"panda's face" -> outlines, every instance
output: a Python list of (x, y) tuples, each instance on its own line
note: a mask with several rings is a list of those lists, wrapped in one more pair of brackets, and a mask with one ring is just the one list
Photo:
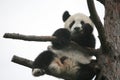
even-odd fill
[(69, 17), (68, 18), (65, 22), (65, 26), (64, 24), (65, 28), (66, 28), (72, 33), (70, 34), (78, 33), (82, 33), (84, 28), (83, 29), (83, 25), (87, 24), (91, 25), (92, 28), (94, 25), (89, 17), (83, 14), (79, 13), (74, 15), (73, 15)]

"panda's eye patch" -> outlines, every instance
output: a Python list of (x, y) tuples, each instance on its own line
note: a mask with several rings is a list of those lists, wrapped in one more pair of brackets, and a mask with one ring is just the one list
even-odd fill
[(83, 25), (86, 23), (83, 21), (79, 22)]
[(71, 28), (75, 22), (74, 20), (70, 25), (69, 27)]

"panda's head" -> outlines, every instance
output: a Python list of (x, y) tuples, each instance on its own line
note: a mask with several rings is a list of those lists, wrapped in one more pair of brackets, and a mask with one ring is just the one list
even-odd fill
[(75, 15), (70, 15), (68, 11), (65, 11), (63, 15), (63, 21), (65, 22), (65, 26), (64, 24), (65, 28), (67, 28), (71, 33), (72, 34), (76, 34), (80, 33), (81, 34), (85, 33), (90, 34), (93, 32), (93, 28), (94, 24), (93, 23), (89, 17), (81, 13), (73, 14)]

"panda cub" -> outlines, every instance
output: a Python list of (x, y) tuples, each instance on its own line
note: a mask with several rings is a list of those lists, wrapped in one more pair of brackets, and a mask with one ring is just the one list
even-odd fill
[[(35, 76), (39, 76), (45, 74), (51, 75), (57, 77), (62, 78), (66, 80), (91, 80), (94, 76), (97, 73), (95, 73), (93, 68), (90, 65), (92, 60), (92, 56), (94, 56), (94, 54), (89, 52), (84, 49), (84, 47), (89, 47), (94, 48), (95, 46), (95, 40), (93, 35), (92, 34), (93, 29), (93, 25), (90, 19), (84, 15), (82, 14), (76, 15), (70, 16), (68, 12), (65, 12), (63, 15), (63, 19), (65, 22), (65, 28), (61, 28), (54, 32), (53, 36), (55, 36), (58, 38), (52, 41), (52, 45), (48, 47), (48, 49), (39, 54), (35, 60), (34, 59), (32, 73)], [(78, 29), (73, 29), (76, 28)], [(85, 43), (82, 42), (87, 42)], [(79, 20), (79, 24), (78, 22)], [(84, 22), (81, 22), (82, 21)], [(84, 39), (81, 39), (82, 38)]]
[[(52, 46), (49, 46), (48, 49), (39, 54), (35, 60), (34, 59), (32, 73), (35, 76), (39, 76), (45, 74), (51, 75), (56, 77), (65, 79), (66, 80), (90, 80), (94, 77), (95, 73), (93, 68), (90, 66), (92, 59), (93, 53), (87, 51), (82, 47), (81, 47), (77, 44), (71, 41), (70, 38), (70, 32), (66, 29), (61, 28), (54, 32), (56, 33), (52, 34), (58, 38), (56, 40), (52, 41)], [(64, 37), (62, 36), (65, 35)], [(62, 30), (62, 34), (61, 32)], [(62, 44), (63, 43), (65, 44)]]
[(93, 34), (93, 31), (94, 25), (91, 19), (87, 16), (81, 13), (73, 14), (75, 15), (70, 15), (68, 11), (65, 11), (63, 15), (63, 21), (65, 22), (64, 27), (65, 25), (65, 28), (69, 30), (71, 34), (71, 37), (72, 41), (76, 42), (78, 44), (83, 47), (91, 48), (95, 48), (95, 38)]

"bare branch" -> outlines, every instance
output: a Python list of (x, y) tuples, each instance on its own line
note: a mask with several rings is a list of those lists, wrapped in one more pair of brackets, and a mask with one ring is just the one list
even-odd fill
[(53, 36), (35, 36), (25, 35), (14, 33), (5, 33), (3, 37), (6, 38), (16, 39), (28, 41), (51, 41), (57, 38)]
[(14, 55), (11, 61), (18, 64), (31, 68), (32, 68), (33, 61), (20, 57)]
[(99, 37), (101, 44), (102, 51), (105, 53), (109, 50), (107, 50), (108, 45), (106, 39), (104, 28), (102, 23), (97, 13), (95, 8), (94, 1), (92, 0), (87, 0), (87, 2), (90, 14), (90, 17), (94, 23), (98, 31), (99, 35), (98, 37)]

